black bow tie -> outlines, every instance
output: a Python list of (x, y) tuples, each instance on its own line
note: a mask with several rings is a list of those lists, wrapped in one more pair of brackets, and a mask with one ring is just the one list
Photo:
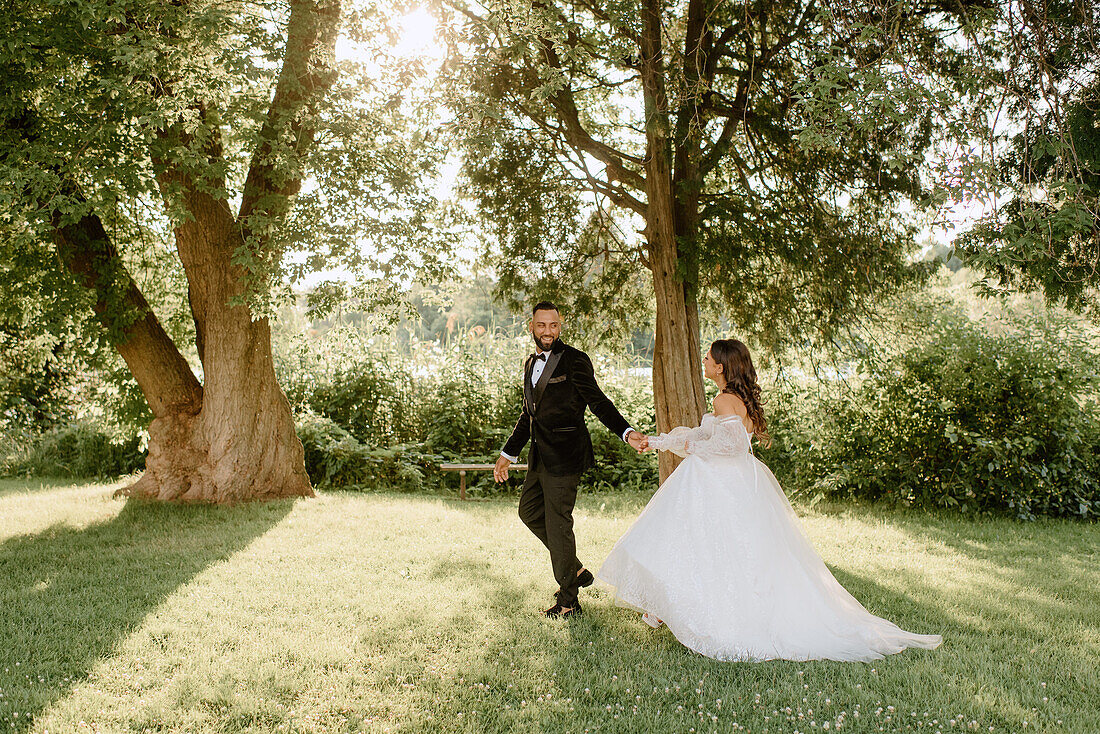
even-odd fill
[(544, 353), (538, 353), (534, 355), (533, 356), (535, 360), (540, 360), (545, 361), (546, 359), (546, 354)]

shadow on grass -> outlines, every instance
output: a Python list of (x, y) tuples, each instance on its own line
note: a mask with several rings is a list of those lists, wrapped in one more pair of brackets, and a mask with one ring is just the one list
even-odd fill
[[(605, 725), (612, 709), (626, 717), (638, 716), (659, 727), (684, 731), (700, 723), (689, 713), (700, 705), (717, 715), (716, 700), (723, 699), (750, 720), (760, 722), (771, 710), (802, 701), (804, 681), (811, 681), (816, 689), (853, 703), (866, 695), (856, 684), (873, 686), (872, 665), (824, 661), (802, 662), (724, 663), (696, 654), (681, 645), (666, 627), (655, 631), (644, 625), (635, 611), (614, 607), (607, 591), (585, 591), (585, 617), (567, 622), (538, 620), (527, 589), (514, 581), (505, 570), (460, 558), (437, 561), (431, 575), (447, 579), (480, 601), (474, 615), (459, 626), (472, 629), (480, 653), (460, 671), (469, 683), (486, 682), (494, 691), (480, 694), (434, 689), (437, 700), (456, 696), (447, 713), (480, 706), (486, 730), (525, 730), (574, 729)], [(908, 650), (878, 663), (887, 676), (876, 695), (906, 697), (914, 681), (953, 681), (968, 675), (975, 649), (988, 646), (984, 631), (940, 604), (933, 586), (918, 573), (906, 573), (906, 592), (886, 587), (879, 580), (835, 569), (836, 578), (871, 610), (917, 633), (942, 633), (946, 644), (935, 651)], [(974, 691), (946, 687), (930, 700), (945, 708), (957, 707), (1000, 723), (1009, 721), (1007, 709), (976, 698)], [(515, 693), (503, 687), (514, 677), (527, 677), (534, 670), (548, 681), (543, 689), (573, 700), (558, 709), (547, 704), (529, 711), (531, 692)], [(1022, 663), (1009, 639), (997, 647), (1006, 668), (993, 686), (1007, 701), (1019, 700), (1018, 677), (1006, 670)], [(413, 624), (412, 618), (393, 622), (398, 627)]]
[(895, 528), (923, 542), (941, 546), (963, 560), (958, 566), (961, 577), (968, 580), (970, 594), (951, 600), (965, 611), (989, 619), (1012, 619), (1021, 631), (1028, 631), (1040, 638), (1059, 628), (1069, 628), (1086, 625), (1100, 632), (1100, 597), (1081, 593), (1082, 587), (1095, 587), (1100, 581), (1100, 532), (1095, 524), (1066, 520), (1045, 520), (1030, 524), (1001, 518), (976, 523), (960, 518), (904, 517), (891, 521)]
[(290, 512), (294, 501), (232, 507), (166, 505), (130, 500), (114, 519), (79, 529), (58, 525), (35, 535), (14, 537), (0, 544), (0, 725), (7, 731), (23, 732), (31, 727), (34, 718), (78, 684), (167, 597), (212, 564), (232, 555), (281, 521)]

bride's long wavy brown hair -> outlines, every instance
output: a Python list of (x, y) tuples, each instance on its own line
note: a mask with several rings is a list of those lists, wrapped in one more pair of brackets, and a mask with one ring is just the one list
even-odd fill
[(757, 375), (747, 346), (741, 341), (734, 339), (721, 339), (713, 342), (710, 348), (710, 355), (716, 363), (723, 365), (723, 374), (727, 381), (723, 391), (735, 395), (740, 398), (746, 407), (748, 415), (753, 424), (754, 434), (763, 447), (771, 446), (771, 437), (767, 432), (767, 425), (762, 406), (761, 390), (757, 382)]

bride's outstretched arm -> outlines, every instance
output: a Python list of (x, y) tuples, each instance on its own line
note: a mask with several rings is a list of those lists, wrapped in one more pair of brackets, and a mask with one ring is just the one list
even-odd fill
[(734, 456), (748, 453), (750, 449), (750, 440), (738, 416), (726, 416), (713, 420), (704, 420), (701, 426), (695, 428), (679, 427), (668, 433), (649, 438), (648, 444), (650, 449), (666, 450), (683, 457), (690, 455), (707, 456), (727, 455)]
[(705, 424), (694, 428), (684, 426), (676, 427), (672, 431), (648, 438), (648, 449), (669, 451), (685, 458), (689, 454), (688, 445), (693, 441), (707, 437), (710, 433), (709, 426)]

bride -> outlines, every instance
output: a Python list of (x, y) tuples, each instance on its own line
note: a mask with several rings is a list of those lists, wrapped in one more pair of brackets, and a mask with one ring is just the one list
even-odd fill
[(755, 371), (747, 346), (736, 340), (715, 340), (704, 360), (705, 375), (720, 387), (713, 408), (696, 428), (679, 427), (666, 434), (648, 438), (648, 450), (669, 450), (685, 458), (655, 494), (636, 521), (613, 548), (596, 576), (614, 587), (617, 603), (643, 611), (643, 619), (654, 628), (664, 623), (682, 644), (699, 653), (725, 661), (759, 661), (772, 659), (866, 661), (901, 651), (908, 647), (935, 648), (943, 641), (939, 635), (916, 635), (870, 613), (838, 583), (802, 533), (795, 514), (771, 471), (752, 454), (751, 439), (769, 442)]

